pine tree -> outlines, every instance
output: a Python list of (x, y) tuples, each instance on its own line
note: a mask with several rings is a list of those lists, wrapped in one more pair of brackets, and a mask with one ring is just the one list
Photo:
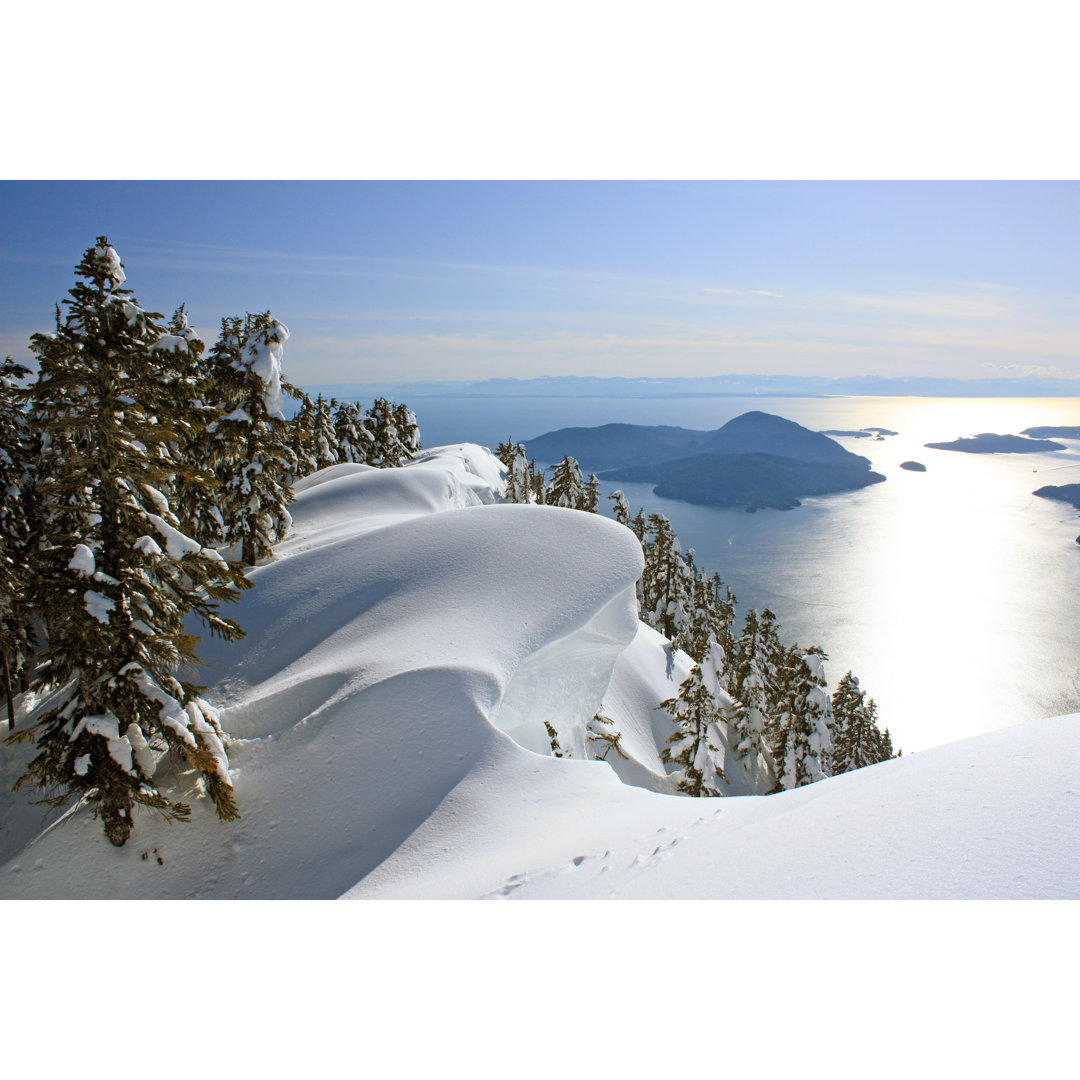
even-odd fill
[(831, 750), (831, 702), (824, 691), (825, 683), (821, 662), (825, 657), (819, 648), (812, 647), (804, 652), (795, 645), (787, 650), (781, 672), (780, 690), (768, 731), (772, 756), (776, 772), (778, 789), (787, 790), (817, 781), (830, 774), (829, 757)]
[(371, 433), (366, 428), (363, 416), (357, 403), (345, 402), (340, 405), (334, 418), (334, 430), (337, 441), (339, 461), (351, 463), (366, 463), (373, 440)]
[(411, 409), (403, 404), (399, 404), (394, 407), (394, 419), (400, 447), (400, 457), (399, 464), (415, 459), (421, 450), (421, 443), (420, 432), (417, 418)]
[(213, 425), (220, 446), (217, 452), (219, 482), (217, 496), (224, 523), (224, 545), (240, 548), (241, 561), (250, 567), (272, 554), (272, 546), (283, 538), (292, 522), (287, 508), (292, 498), (290, 479), (297, 469), (296, 458), (288, 444), (289, 426), (284, 418), (280, 368), (283, 345), (289, 335), (287, 328), (269, 313), (222, 319), (222, 331), (211, 353), (221, 391), (233, 408)]
[(600, 486), (598, 477), (594, 474), (590, 474), (589, 479), (584, 483), (582, 500), (580, 508), (584, 511), (592, 513), (599, 513), (600, 493)]
[(186, 819), (190, 808), (163, 795), (152, 783), (158, 759), (168, 752), (189, 762), (223, 820), (238, 818), (218, 715), (177, 672), (195, 666), (197, 638), (186, 629), (185, 617), (195, 612), (211, 632), (230, 639), (242, 636), (242, 629), (217, 611), (249, 583), (216, 553), (183, 534), (164, 494), (179, 467), (170, 454), (181, 418), (161, 376), (160, 315), (142, 310), (124, 283), (123, 265), (103, 236), (75, 268), (78, 279), (53, 334), (35, 334), (30, 342), (41, 370), (29, 393), (29, 422), (44, 434), (45, 459), (40, 494), (46, 531), (38, 548), (28, 597), (48, 635), (32, 677), (33, 691), (58, 694), (30, 728), (15, 735), (34, 740), (38, 751), (21, 780), (57, 793), (44, 801), (61, 806), (74, 795), (85, 799), (114, 845), (122, 845), (131, 833), (135, 804), (151, 807), (171, 819)]
[(641, 581), (641, 618), (679, 647), (682, 643), (681, 635), (689, 628), (693, 586), (693, 573), (682, 556), (680, 544), (665, 515), (655, 513), (648, 516), (648, 527), (651, 540), (645, 549), (644, 566)]
[(420, 445), (419, 433), (415, 416), (405, 406), (395, 405), (385, 398), (381, 397), (376, 399), (372, 406), (365, 415), (365, 427), (373, 435), (367, 463), (378, 467), (397, 467), (409, 460), (418, 452)]
[(504, 499), (513, 503), (542, 503), (543, 499), (538, 496), (538, 480), (542, 497), (543, 479), (538, 473), (535, 460), (527, 460), (525, 445), (508, 442), (498, 446), (497, 455), (508, 471)]
[(661, 761), (678, 765), (677, 781), (679, 790), (695, 797), (723, 795), (721, 784), (726, 783), (723, 747), (720, 732), (722, 718), (715, 698), (705, 684), (701, 664), (695, 664), (689, 676), (681, 683), (679, 695), (661, 702), (659, 707), (671, 713), (676, 729), (668, 739), (661, 753)]
[(768, 712), (776, 691), (777, 669), (780, 648), (771, 611), (767, 609), (761, 615), (753, 608), (746, 613), (742, 633), (734, 644), (734, 654), (726, 673), (728, 691), (736, 701), (733, 722), (736, 735), (736, 752), (740, 758), (759, 753), (768, 763), (772, 763), (767, 741)]
[(548, 505), (577, 509), (582, 509), (585, 495), (581, 470), (577, 460), (570, 456), (566, 456), (554, 466), (551, 484), (547, 494)]
[(338, 464), (341, 459), (339, 444), (334, 423), (334, 412), (338, 403), (334, 400), (328, 402), (320, 392), (316, 400), (312, 425), (313, 445), (313, 456), (315, 461), (316, 471)]
[(0, 366), (0, 515), (0, 668), (10, 733), (15, 727), (14, 695), (26, 682), (30, 660), (36, 643), (27, 596), (30, 579), (32, 532), (30, 505), (34, 498), (31, 475), (34, 441), (26, 423), (17, 382), (29, 375), (29, 369), (6, 358)]
[(887, 730), (883, 733), (876, 724), (877, 708), (872, 699), (867, 700), (857, 678), (849, 670), (840, 681), (832, 698), (832, 709), (834, 718), (833, 773), (838, 774), (890, 759), (893, 755), (891, 740)]
[(621, 745), (621, 733), (615, 730), (613, 721), (598, 710), (586, 726), (586, 749), (591, 760), (606, 760), (612, 749), (624, 760), (629, 759)]
[(296, 462), (290, 476), (290, 483), (316, 472), (318, 465), (314, 450), (314, 428), (315, 404), (306, 393), (301, 392), (301, 404), (296, 414), (287, 424), (285, 441)]
[(613, 492), (608, 496), (609, 500), (613, 502), (613, 514), (616, 521), (628, 528), (632, 528), (629, 506), (624, 493), (621, 489)]
[(161, 370), (160, 377), (177, 415), (174, 430), (176, 438), (169, 448), (176, 465), (172, 484), (163, 489), (184, 533), (203, 545), (216, 548), (223, 543), (223, 519), (217, 505), (216, 486), (213, 469), (216, 464), (213, 424), (221, 414), (211, 367), (202, 361), (205, 345), (188, 323), (184, 304), (175, 311), (165, 331), (152, 348)]

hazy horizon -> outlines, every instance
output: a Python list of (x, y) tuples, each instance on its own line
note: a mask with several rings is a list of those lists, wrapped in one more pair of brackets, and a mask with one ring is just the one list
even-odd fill
[(29, 334), (52, 328), (54, 308), (74, 282), (73, 267), (97, 235), (106, 234), (125, 264), (129, 285), (145, 308), (168, 314), (183, 301), (197, 330), (212, 343), (222, 316), (270, 308), (292, 331), (285, 368), (298, 385), (570, 376), (645, 377), (771, 376), (1075, 379), (1080, 393), (1080, 320), (1073, 301), (1080, 283), (1080, 184), (1063, 181), (790, 181), (411, 181), (6, 181), (1, 184), (0, 223), (5, 237), (0, 265), (0, 349), (25, 363)]

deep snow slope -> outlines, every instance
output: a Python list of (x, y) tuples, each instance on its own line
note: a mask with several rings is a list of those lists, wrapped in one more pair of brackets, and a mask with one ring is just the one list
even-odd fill
[(654, 795), (654, 806), (612, 797), (602, 806), (582, 783), (515, 762), (512, 784), (496, 788), (472, 775), (395, 855), (348, 894), (350, 898), (461, 897), (537, 899), (1080, 899), (1080, 790), (1073, 767), (1080, 749), (1080, 714), (1010, 728), (887, 762), (775, 796), (695, 800)]
[[(641, 550), (631, 533), (609, 520), (562, 509), (486, 504), (500, 483), (498, 466), (486, 450), (468, 446), (431, 454), (412, 467), (390, 471), (341, 466), (304, 484), (293, 508), (295, 532), (276, 560), (252, 572), (256, 584), (233, 610), (249, 636), (240, 644), (204, 640), (201, 676), (236, 741), (229, 750), (242, 821), (222, 826), (198, 803), (192, 824), (167, 825), (151, 813), (137, 813), (135, 833), (124, 849), (112, 849), (88, 813), (74, 812), (0, 867), (0, 896), (337, 897), (392, 853), (458, 783), (501, 743), (522, 757), (533, 757), (499, 729), (501, 723), (534, 740), (553, 701), (561, 705), (563, 727), (583, 726), (598, 706), (616, 657), (637, 631), (634, 583), (641, 570)], [(513, 684), (520, 668), (544, 695), (521, 695)]]
[[(1048, 720), (913, 755), (782, 795), (750, 798), (751, 781), (729, 760), (732, 798), (699, 801), (672, 795), (660, 757), (667, 716), (654, 708), (687, 675), (688, 661), (637, 620), (633, 585), (641, 569), (640, 548), (630, 532), (606, 518), (553, 508), (494, 505), (501, 482), (498, 464), (482, 447), (439, 448), (405, 469), (375, 470), (349, 464), (326, 470), (298, 484), (293, 533), (234, 610), (249, 636), (241, 643), (204, 642), (201, 679), (222, 711), (242, 821), (222, 825), (197, 801), (191, 825), (170, 825), (144, 811), (126, 848), (113, 849), (89, 814), (76, 809), (48, 828), (26, 795), (0, 794), (0, 897), (463, 898), (1078, 897), (1080, 830), (1072, 766), (1080, 750), (1080, 716)], [(585, 723), (601, 705), (620, 732), (628, 758), (605, 762), (550, 757), (545, 722), (577, 753), (583, 745)], [(5, 746), (5, 774), (18, 763)], [(172, 778), (181, 792), (192, 778)]]

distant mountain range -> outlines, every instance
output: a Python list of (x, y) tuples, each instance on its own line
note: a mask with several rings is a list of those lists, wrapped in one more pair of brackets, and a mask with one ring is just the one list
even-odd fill
[(553, 463), (568, 455), (577, 459), (584, 470), (598, 473), (608, 480), (652, 483), (658, 495), (716, 507), (745, 506), (749, 511), (767, 507), (786, 509), (798, 506), (801, 497), (854, 490), (883, 481), (885, 477), (871, 471), (869, 459), (851, 453), (828, 437), (778, 416), (756, 411), (740, 415), (715, 431), (697, 431), (674, 427), (652, 427), (612, 423), (594, 428), (569, 428), (545, 434), (525, 443), (528, 455), (543, 463)]
[(674, 378), (645, 378), (577, 376), (559, 376), (519, 379), (390, 381), (339, 383), (310, 387), (311, 391), (348, 400), (384, 396), (400, 401), (432, 397), (474, 396), (485, 397), (569, 397), (648, 398), (697, 396), (894, 396), (967, 397), (1080, 396), (1080, 379), (1040, 377), (967, 379), (863, 376), (844, 378), (809, 376), (735, 374), (713, 376)]

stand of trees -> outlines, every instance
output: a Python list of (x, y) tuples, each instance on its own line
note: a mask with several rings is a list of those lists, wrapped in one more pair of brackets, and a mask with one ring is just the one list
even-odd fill
[[(664, 514), (632, 515), (622, 490), (610, 494), (615, 520), (632, 530), (643, 548), (644, 570), (638, 583), (639, 617), (689, 656), (693, 668), (677, 694), (658, 706), (671, 714), (674, 730), (661, 752), (661, 759), (676, 767), (672, 776), (680, 791), (693, 796), (721, 796), (725, 782), (724, 740), (741, 760), (752, 758), (757, 774), (766, 777), (772, 791), (786, 790), (896, 756), (888, 731), (878, 728), (875, 703), (859, 688), (858, 678), (848, 672), (830, 697), (824, 671), (825, 652), (819, 647), (782, 643), (775, 615), (768, 609), (746, 611), (741, 628), (736, 625), (736, 598), (715, 573), (709, 576), (695, 565), (693, 550), (685, 553)], [(570, 456), (553, 466), (550, 485), (534, 461), (527, 460), (524, 446), (508, 440), (496, 450), (508, 473), (507, 500), (559, 506), (599, 513), (599, 483), (594, 475), (585, 483), (578, 462)]]
[[(188, 630), (193, 615), (209, 633), (236, 640), (244, 630), (221, 612), (251, 585), (244, 570), (269, 557), (292, 523), (288, 511), (293, 481), (321, 467), (345, 461), (387, 466), (405, 463), (421, 447), (415, 415), (381, 398), (370, 409), (311, 399), (284, 380), (280, 365), (289, 330), (269, 312), (222, 318), (219, 337), (207, 356), (181, 305), (169, 322), (139, 306), (117, 253), (103, 235), (85, 253), (75, 270), (76, 283), (57, 310), (53, 332), (34, 334), (29, 344), (39, 363), (37, 376), (6, 358), (0, 370), (0, 670), (10, 738), (33, 742), (36, 753), (19, 782), (43, 789), (45, 803), (59, 807), (83, 798), (117, 847), (131, 836), (135, 806), (149, 807), (171, 820), (188, 820), (191, 810), (155, 780), (165, 758), (181, 768), (224, 820), (239, 818), (219, 716), (193, 681), (199, 637)], [(16, 730), (16, 698), (36, 704), (25, 727)], [(303, 402), (292, 421), (284, 415), (287, 394)]]

